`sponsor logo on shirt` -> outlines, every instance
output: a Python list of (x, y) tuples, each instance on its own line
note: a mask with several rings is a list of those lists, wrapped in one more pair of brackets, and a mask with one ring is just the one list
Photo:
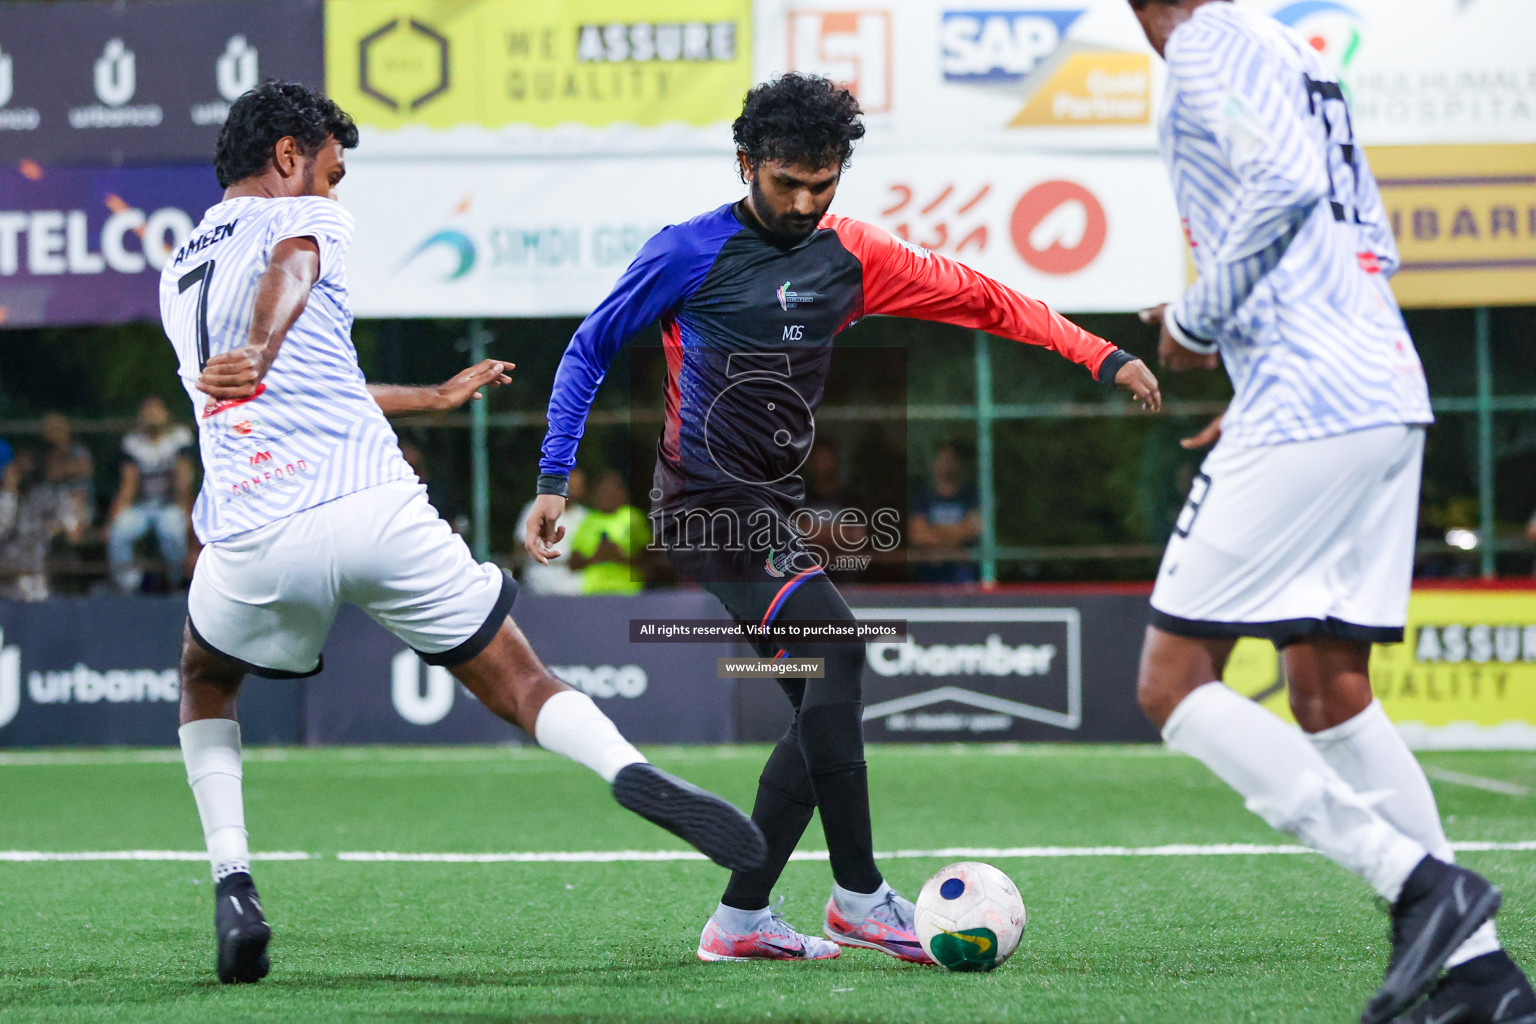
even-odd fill
[(787, 281), (778, 288), (776, 293), (779, 305), (786, 311), (797, 308), (799, 306), (812, 304), (818, 296), (812, 292), (800, 292), (792, 289), (792, 282)]

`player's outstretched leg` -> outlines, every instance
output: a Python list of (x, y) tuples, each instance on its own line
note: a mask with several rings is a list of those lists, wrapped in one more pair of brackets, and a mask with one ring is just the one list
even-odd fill
[(205, 835), (215, 887), (216, 970), (221, 983), (254, 983), (267, 975), (270, 967), (267, 949), (271, 935), (250, 874), (248, 844), (243, 811), (241, 739), (239, 725), (234, 719), (236, 698), (244, 670), (201, 647), (187, 627), (184, 633), (180, 664), (181, 689), (179, 737), (188, 774)]
[(1394, 958), (1385, 983), (1367, 1007), (1364, 1024), (1382, 1024), (1407, 1007), (1431, 986), (1452, 953), (1498, 909), (1498, 892), (1476, 873), (1430, 858), (1424, 847), (1388, 824), (1333, 770), (1301, 733), (1217, 681), (1234, 641), (1177, 636), (1149, 626), (1143, 653), (1138, 694), (1144, 709), (1170, 747), (1195, 757), (1244, 797), (1248, 807), (1269, 822), (1366, 880), (1393, 908)]
[(733, 870), (749, 870), (762, 864), (767, 852), (762, 834), (752, 820), (727, 801), (650, 765), (587, 695), (568, 687), (548, 671), (514, 622), (507, 617), (489, 644), (471, 659), (450, 669), (492, 712), (530, 733), (541, 746), (590, 768), (608, 782), (618, 803), (687, 841), (717, 863)]

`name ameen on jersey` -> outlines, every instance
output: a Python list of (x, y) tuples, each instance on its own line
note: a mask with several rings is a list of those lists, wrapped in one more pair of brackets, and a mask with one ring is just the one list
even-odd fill
[(235, 219), (225, 224), (217, 225), (205, 234), (191, 238), (178, 250), (173, 260), (173, 264), (179, 264), (189, 257), (195, 255), (203, 250), (232, 236), (239, 221)]

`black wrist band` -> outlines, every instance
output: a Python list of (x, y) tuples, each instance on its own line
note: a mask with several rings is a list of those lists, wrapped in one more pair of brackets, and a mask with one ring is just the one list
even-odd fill
[(547, 473), (541, 473), (538, 478), (537, 487), (537, 493), (541, 495), (550, 494), (567, 497), (569, 493), (569, 484), (567, 475)]
[(1101, 364), (1095, 380), (1112, 388), (1115, 384), (1115, 378), (1120, 368), (1126, 364), (1137, 359), (1132, 354), (1122, 349), (1117, 348), (1109, 354)]

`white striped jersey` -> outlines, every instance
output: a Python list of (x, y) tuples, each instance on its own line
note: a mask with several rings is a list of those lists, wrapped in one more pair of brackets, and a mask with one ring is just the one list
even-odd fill
[[(239, 197), (214, 205), (162, 271), (159, 296), (163, 325), (179, 359), (179, 375), (197, 414), (204, 481), (193, 512), (193, 525), (204, 544), (219, 541), (348, 494), (395, 479), (414, 479), (393, 431), (368, 391), (353, 348), (344, 261), (354, 231), (351, 215), (335, 201), (318, 197), (275, 198)], [(244, 345), (252, 321), (257, 284), (278, 241), (297, 237), (314, 238), (320, 251), (320, 277), (310, 292), (307, 306), (287, 334), (255, 398), (215, 404), (193, 386), (209, 357)]]
[(1374, 177), (1354, 138), (1346, 95), (1315, 51), (1295, 33), (1269, 18), (1223, 2), (1204, 4), (1171, 34), (1165, 52), (1170, 77), (1159, 139), (1198, 272), (1196, 281), (1168, 311), (1189, 341), (1217, 346), (1235, 391), (1223, 425), (1223, 442), (1245, 447), (1320, 438), (1387, 424), (1424, 423), (1433, 421), (1422, 367), (1386, 278), (1398, 269), (1397, 253)]

